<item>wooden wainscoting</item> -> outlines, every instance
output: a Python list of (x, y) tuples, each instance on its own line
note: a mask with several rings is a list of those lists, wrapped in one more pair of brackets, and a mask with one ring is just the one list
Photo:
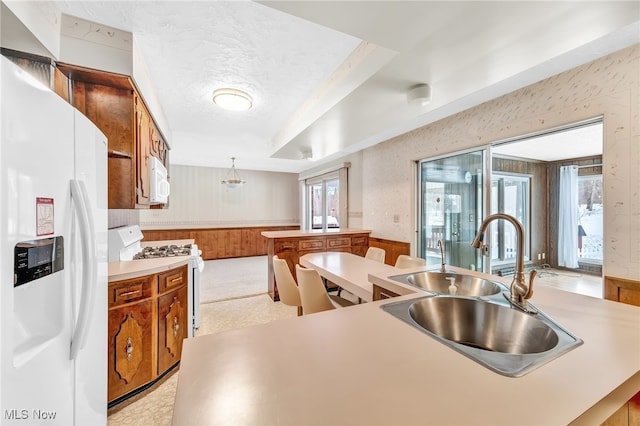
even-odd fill
[(267, 255), (267, 239), (260, 234), (264, 231), (298, 230), (300, 226), (270, 226), (268, 227), (247, 227), (225, 228), (185, 229), (161, 230), (142, 230), (145, 242), (152, 241), (193, 239), (200, 249), (204, 260), (210, 260), (228, 258)]
[(379, 238), (369, 237), (369, 247), (376, 247), (384, 249), (386, 253), (385, 258), (385, 263), (392, 266), (394, 265), (399, 255), (410, 255), (410, 243)]

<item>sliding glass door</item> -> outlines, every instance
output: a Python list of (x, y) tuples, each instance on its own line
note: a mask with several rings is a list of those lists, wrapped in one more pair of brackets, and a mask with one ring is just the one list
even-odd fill
[(420, 163), (420, 200), (421, 210), (419, 220), (419, 255), (427, 260), (428, 265), (440, 264), (440, 252), (438, 241), (443, 244), (446, 264), (473, 270), (483, 270), (483, 257), (479, 250), (472, 248), (470, 244), (483, 218), (484, 196), (483, 197), (485, 151), (481, 150), (449, 157)]

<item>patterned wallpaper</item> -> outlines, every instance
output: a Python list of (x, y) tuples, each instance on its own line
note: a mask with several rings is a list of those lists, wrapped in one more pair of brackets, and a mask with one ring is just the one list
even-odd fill
[[(599, 116), (604, 118), (604, 154), (605, 216), (604, 233), (605, 255), (604, 274), (633, 279), (640, 279), (640, 45), (635, 45), (436, 122), (367, 149), (363, 152), (363, 228), (373, 229), (373, 236), (415, 243), (415, 161), (474, 148), (482, 148), (493, 142), (540, 131)], [(400, 221), (394, 222), (393, 215), (399, 215)]]

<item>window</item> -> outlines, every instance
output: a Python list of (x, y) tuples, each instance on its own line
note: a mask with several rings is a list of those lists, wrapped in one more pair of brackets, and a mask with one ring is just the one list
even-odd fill
[[(529, 259), (531, 226), (529, 217), (530, 207), (530, 176), (503, 174), (494, 171), (491, 180), (491, 214), (498, 213), (505, 213), (515, 217), (521, 222), (525, 231), (525, 259)], [(503, 221), (495, 221), (491, 226), (491, 242), (491, 258), (495, 265), (501, 261), (507, 261), (515, 258), (517, 244), (515, 227)]]
[(340, 168), (342, 169), (305, 180), (305, 228), (322, 230), (333, 229), (339, 229), (343, 218), (346, 218), (346, 185), (347, 168)]
[(603, 256), (603, 202), (602, 175), (578, 176), (578, 209), (579, 213), (578, 232), (578, 260), (602, 264)]

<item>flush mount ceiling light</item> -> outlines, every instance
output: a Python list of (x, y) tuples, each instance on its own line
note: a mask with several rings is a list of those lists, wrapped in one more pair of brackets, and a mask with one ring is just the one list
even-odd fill
[(431, 99), (431, 92), (429, 84), (417, 84), (409, 89), (407, 93), (407, 103), (414, 105), (419, 105), (424, 106), (430, 103)]
[(232, 161), (232, 166), (227, 175), (227, 178), (221, 181), (221, 183), (229, 188), (236, 188), (244, 184), (247, 181), (241, 180), (235, 168), (235, 157), (231, 157)]
[(252, 106), (252, 97), (247, 93), (237, 89), (224, 88), (213, 91), (213, 102), (222, 108), (234, 111), (244, 111), (250, 109)]

